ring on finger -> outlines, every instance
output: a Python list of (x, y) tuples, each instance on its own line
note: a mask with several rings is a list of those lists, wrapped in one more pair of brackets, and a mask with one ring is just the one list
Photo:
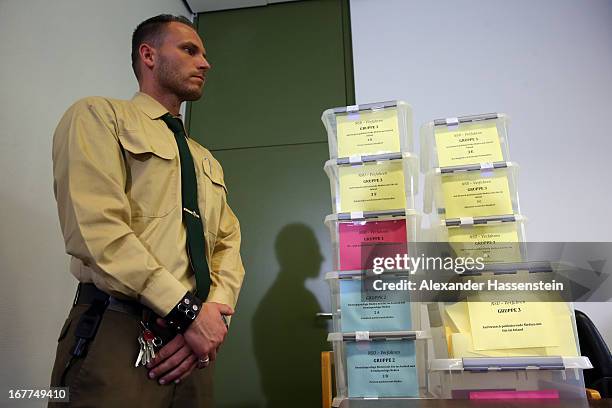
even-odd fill
[(210, 362), (210, 358), (207, 356), (204, 358), (199, 358), (198, 361), (198, 368), (204, 368), (208, 366)]

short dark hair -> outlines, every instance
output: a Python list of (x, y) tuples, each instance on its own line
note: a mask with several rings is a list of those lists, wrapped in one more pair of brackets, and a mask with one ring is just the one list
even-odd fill
[(172, 22), (176, 22), (184, 24), (196, 30), (196, 28), (190, 20), (183, 16), (177, 16), (169, 14), (162, 14), (152, 17), (140, 23), (133, 32), (132, 39), (131, 58), (132, 68), (138, 80), (139, 78), (139, 73), (137, 67), (137, 63), (139, 59), (139, 48), (141, 44), (146, 42), (156, 47), (160, 45), (163, 38), (164, 30), (165, 26)]

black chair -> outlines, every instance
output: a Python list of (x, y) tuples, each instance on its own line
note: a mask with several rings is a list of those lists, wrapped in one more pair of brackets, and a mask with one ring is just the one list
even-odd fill
[(582, 355), (588, 357), (594, 368), (589, 370), (584, 370), (585, 387), (598, 390), (602, 398), (612, 398), (612, 356), (608, 347), (600, 333), (587, 315), (579, 310), (575, 310), (576, 324), (581, 352)]

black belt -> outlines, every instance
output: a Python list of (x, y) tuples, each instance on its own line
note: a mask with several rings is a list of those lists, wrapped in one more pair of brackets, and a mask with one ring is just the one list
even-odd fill
[(93, 283), (79, 283), (74, 303), (74, 305), (91, 305), (95, 300), (108, 299), (106, 310), (111, 310), (136, 316), (148, 326), (151, 331), (163, 340), (163, 344), (167, 344), (177, 333), (168, 328), (161, 327), (156, 324), (157, 315), (150, 309), (135, 301), (123, 300), (110, 296), (96, 287)]
[[(73, 305), (88, 305), (92, 303), (94, 299), (99, 298), (105, 295), (105, 293), (99, 289), (92, 283), (79, 283), (76, 296)], [(143, 308), (144, 308), (139, 302), (118, 299), (110, 295), (108, 305), (106, 309), (138, 316), (142, 316)]]

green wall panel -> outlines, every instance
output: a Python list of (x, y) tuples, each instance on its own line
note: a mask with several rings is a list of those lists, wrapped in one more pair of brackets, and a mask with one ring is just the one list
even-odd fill
[(315, 314), (330, 306), (321, 304), (306, 286), (306, 282), (314, 283), (321, 298), (329, 302), (328, 289), (322, 278), (330, 267), (330, 237), (322, 219), (331, 211), (329, 183), (322, 167), (328, 155), (326, 143), (307, 145), (235, 150), (213, 153), (222, 164), (229, 193), (230, 204), (240, 220), (242, 231), (242, 255), (246, 270), (246, 277), (229, 334), (217, 361), (215, 378), (217, 406), (224, 407), (316, 407), (320, 405), (320, 351), (331, 349), (326, 340), (328, 326), (315, 318)]
[[(319, 119), (323, 109), (344, 104), (347, 99), (345, 84), (349, 78), (352, 87), (352, 71), (347, 78), (345, 67), (348, 61), (344, 46), (347, 13), (345, 1), (333, 0), (307, 0), (309, 1), (282, 3), (268, 6), (199, 14), (198, 29), (204, 41), (212, 68), (208, 75), (203, 99), (191, 104), (190, 116), (192, 133), (199, 136), (204, 145), (213, 150), (244, 147), (280, 145), (326, 141), (326, 134)], [(353, 99), (351, 89), (349, 99)]]
[(202, 100), (188, 105), (187, 116), (190, 134), (213, 152), (223, 165), (230, 203), (241, 223), (243, 239), (242, 252), (246, 275), (235, 316), (215, 368), (215, 400), (218, 407), (318, 407), (321, 403), (320, 376), (320, 351), (332, 349), (326, 340), (329, 327), (314, 317), (317, 312), (330, 310), (329, 290), (322, 277), (331, 267), (329, 234), (323, 223), (324, 217), (331, 212), (330, 187), (322, 166), (328, 158), (327, 137), (320, 118), (323, 109), (354, 103), (352, 60), (348, 0), (308, 0), (252, 8), (199, 14), (198, 25), (212, 66)]

